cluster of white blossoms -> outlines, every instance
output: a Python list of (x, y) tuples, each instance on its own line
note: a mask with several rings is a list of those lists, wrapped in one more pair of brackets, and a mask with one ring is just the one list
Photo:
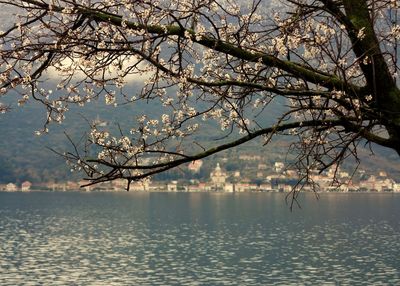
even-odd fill
[(394, 24), (391, 29), (390, 34), (394, 39), (399, 40), (400, 40), (400, 25), (396, 24)]
[(90, 135), (92, 140), (97, 144), (102, 145), (103, 145), (106, 143), (106, 139), (108, 139), (110, 135), (111, 134), (107, 131), (103, 131), (95, 129), (97, 128), (92, 128)]
[[(302, 122), (310, 119), (319, 120), (337, 118), (338, 113), (351, 117), (360, 115), (364, 106), (372, 102), (372, 95), (354, 96), (344, 85), (366, 85), (360, 64), (371, 65), (371, 57), (355, 57), (346, 26), (318, 6), (313, 2), (297, 5), (293, 2), (274, 7), (265, 1), (213, 0), (119, 1), (115, 0), (97, 1), (51, 1), (48, 7), (34, 1), (16, 0), (11, 6), (25, 7), (24, 11), (15, 17), (15, 23), (0, 33), (0, 96), (12, 89), (19, 93), (18, 104), (23, 105), (33, 98), (43, 103), (47, 110), (47, 124), (53, 121), (62, 122), (70, 105), (83, 105), (100, 97), (109, 106), (142, 101), (161, 111), (156, 115), (139, 117), (125, 130), (118, 130), (118, 136), (113, 136), (113, 130), (101, 130), (94, 125), (89, 137), (92, 143), (101, 147), (97, 159), (115, 161), (120, 157), (126, 160), (160, 152), (154, 162), (176, 159), (182, 153), (181, 146), (184, 140), (201, 130), (207, 120), (217, 122), (222, 130), (246, 135), (265, 127), (263, 120), (258, 120), (257, 115), (271, 113), (279, 103), (285, 105), (282, 114), (275, 120), (279, 125), (298, 119)], [(378, 31), (385, 30), (377, 35), (385, 55), (393, 52), (400, 37), (400, 26), (385, 20), (385, 8), (398, 9), (398, 0), (392, 0), (378, 9), (375, 21), (380, 25)], [(308, 144), (326, 144), (328, 135), (322, 135), (315, 129), (303, 141)], [(355, 32), (359, 42), (364, 39), (368, 30), (364, 27)], [(395, 62), (388, 61), (394, 75), (398, 69)], [(290, 129), (292, 135), (307, 127), (300, 125), (297, 131)], [(274, 101), (278, 97), (283, 97), (284, 101)]]

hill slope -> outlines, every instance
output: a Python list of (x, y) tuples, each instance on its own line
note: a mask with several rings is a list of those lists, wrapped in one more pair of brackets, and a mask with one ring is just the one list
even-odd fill
[[(35, 136), (34, 131), (42, 128), (46, 112), (42, 105), (31, 103), (23, 107), (17, 107), (11, 112), (4, 114), (0, 114), (0, 183), (15, 182), (19, 183), (25, 180), (30, 180), (35, 182), (55, 180), (62, 181), (69, 179), (78, 179), (79, 175), (71, 174), (67, 166), (61, 157), (50, 151), (47, 147), (63, 151), (69, 150), (72, 146), (68, 142), (64, 132), (71, 136), (77, 142), (85, 132), (89, 130), (88, 121), (98, 118), (112, 122), (110, 128), (116, 128), (117, 121), (124, 129), (134, 122), (135, 115), (146, 114), (150, 116), (155, 116), (161, 112), (161, 108), (153, 103), (144, 103), (114, 107), (106, 106), (99, 102), (95, 102), (83, 108), (74, 108), (68, 113), (65, 122), (61, 125), (50, 125), (50, 133), (40, 136)], [(361, 167), (372, 173), (377, 170), (384, 170), (396, 177), (400, 176), (400, 162), (399, 157), (396, 153), (384, 148), (373, 148), (377, 155), (373, 156), (368, 149), (360, 149), (360, 155), (362, 159)], [(239, 152), (260, 154), (266, 162), (271, 164), (275, 161), (281, 161), (285, 159), (288, 145), (288, 139), (280, 136), (269, 146), (260, 148), (261, 144), (258, 140), (249, 143), (238, 148)], [(202, 132), (196, 139), (210, 146), (220, 143), (210, 140), (216, 138), (220, 131), (216, 123), (210, 122), (203, 127)], [(278, 105), (273, 114), (264, 115), (258, 119), (266, 124), (272, 122), (283, 107)], [(228, 156), (230, 162), (235, 162), (238, 152), (227, 152), (222, 156)], [(211, 167), (218, 158), (211, 158)], [(350, 162), (346, 165), (350, 169), (355, 166)], [(240, 168), (240, 162), (237, 162), (237, 168)]]

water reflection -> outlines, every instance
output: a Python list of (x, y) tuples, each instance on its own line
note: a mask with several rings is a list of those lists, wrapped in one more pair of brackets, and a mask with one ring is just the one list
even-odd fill
[(0, 285), (218, 285), (363, 284), (400, 284), (400, 267), (398, 261), (400, 242), (399, 208), (400, 196), (359, 194), (339, 195), (322, 194), (319, 202), (312, 196), (301, 197), (302, 209), (290, 212), (281, 194), (181, 194), (149, 193), (125, 194), (46, 193), (18, 194), (0, 193)]

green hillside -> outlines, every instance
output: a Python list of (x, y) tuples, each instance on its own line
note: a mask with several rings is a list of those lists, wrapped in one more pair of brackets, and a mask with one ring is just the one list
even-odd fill
[[(32, 102), (23, 107), (15, 107), (10, 113), (0, 114), (0, 183), (17, 182), (28, 180), (36, 182), (56, 180), (61, 181), (69, 179), (78, 179), (81, 174), (71, 174), (63, 159), (48, 149), (50, 148), (62, 151), (70, 150), (72, 146), (68, 142), (64, 132), (68, 134), (74, 141), (78, 141), (89, 129), (88, 123), (95, 119), (107, 120), (111, 122), (107, 128), (117, 130), (117, 121), (123, 130), (132, 125), (136, 116), (140, 114), (146, 114), (150, 117), (155, 117), (160, 114), (162, 108), (152, 102), (129, 105), (123, 105), (115, 107), (105, 106), (100, 102), (95, 102), (83, 108), (74, 107), (68, 114), (65, 122), (61, 125), (51, 124), (49, 133), (41, 136), (34, 135), (34, 131), (42, 128), (46, 112), (42, 105)], [(200, 177), (208, 176), (209, 170), (214, 167), (216, 162), (224, 158), (226, 167), (230, 170), (240, 169), (246, 167), (238, 159), (239, 154), (247, 153), (260, 155), (266, 164), (271, 165), (276, 161), (283, 161), (287, 158), (288, 138), (280, 137), (264, 148), (258, 139), (240, 147), (236, 150), (231, 150), (208, 159), (202, 172), (195, 176)], [(360, 150), (360, 154), (363, 159), (361, 167), (371, 172), (375, 170), (384, 170), (396, 177), (400, 176), (400, 161), (397, 154), (386, 149), (380, 148), (373, 148), (380, 155), (372, 156), (368, 148)], [(210, 146), (223, 142), (217, 139), (221, 136), (219, 128), (215, 122), (205, 122), (199, 135), (192, 139), (201, 143)], [(284, 106), (277, 104), (273, 114), (264, 114), (258, 118), (258, 121), (267, 124), (272, 122)], [(178, 178), (187, 175), (186, 170), (183, 168), (158, 176), (163, 179)], [(349, 162), (347, 167), (351, 169), (353, 163)]]

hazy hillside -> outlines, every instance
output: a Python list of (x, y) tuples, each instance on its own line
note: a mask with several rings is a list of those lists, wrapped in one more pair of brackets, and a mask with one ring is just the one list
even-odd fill
[[(85, 117), (90, 121), (97, 118), (110, 121), (110, 129), (116, 128), (117, 121), (123, 129), (133, 124), (135, 117), (140, 114), (146, 114), (151, 117), (155, 116), (161, 112), (161, 108), (153, 103), (145, 103), (130, 105), (124, 105), (116, 107), (105, 106), (100, 102), (95, 102), (84, 108), (74, 108), (67, 114), (67, 118), (62, 125), (50, 125), (50, 133), (42, 136), (35, 136), (33, 131), (41, 129), (44, 121), (45, 109), (37, 103), (31, 103), (23, 107), (15, 107), (13, 111), (5, 114), (0, 114), (0, 183), (14, 182), (20, 182), (27, 179), (34, 181), (63, 180), (70, 178), (79, 178), (76, 174), (71, 174), (63, 160), (58, 156), (50, 151), (46, 147), (64, 151), (72, 148), (65, 137), (64, 130), (77, 142), (89, 127)], [(374, 150), (380, 155), (372, 157), (369, 149), (359, 151), (363, 160), (362, 168), (372, 171), (380, 169), (385, 169), (394, 176), (399, 176), (400, 162), (397, 154), (382, 148)], [(261, 142), (252, 142), (239, 148), (239, 151), (259, 154), (265, 159), (266, 163), (271, 164), (275, 161), (285, 159), (288, 145), (288, 138), (278, 138), (269, 146), (263, 148)], [(208, 122), (202, 129), (202, 133), (194, 139), (210, 146), (219, 143), (213, 141), (220, 136), (220, 131), (216, 123)], [(210, 159), (206, 166), (212, 167), (216, 160), (222, 156), (229, 157), (229, 169), (240, 168), (241, 164), (237, 159), (238, 154), (235, 150)], [(274, 120), (282, 107), (278, 103), (273, 114), (269, 113), (261, 116), (258, 120), (266, 124)]]

